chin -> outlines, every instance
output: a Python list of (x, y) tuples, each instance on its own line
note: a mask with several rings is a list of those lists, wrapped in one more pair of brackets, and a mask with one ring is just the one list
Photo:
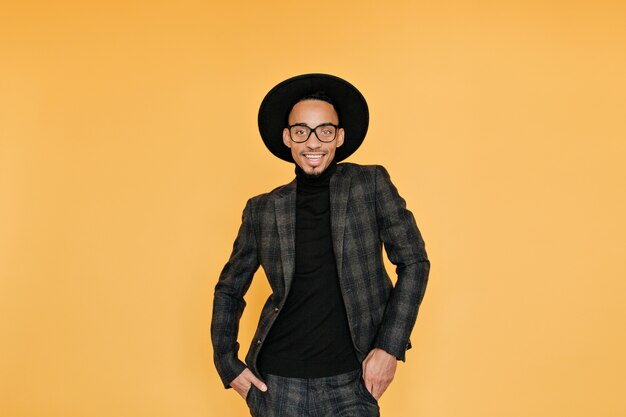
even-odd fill
[(319, 167), (312, 167), (314, 168), (308, 167), (308, 169), (306, 170), (304, 170), (307, 175), (313, 176), (317, 176), (321, 175), (326, 168), (321, 166)]

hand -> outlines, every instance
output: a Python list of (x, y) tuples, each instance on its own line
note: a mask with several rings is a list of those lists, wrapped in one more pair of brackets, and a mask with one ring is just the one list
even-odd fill
[(246, 367), (230, 384), (230, 385), (241, 397), (245, 399), (247, 395), (249, 390), (253, 384), (260, 390), (264, 392), (267, 391), (267, 387), (265, 383), (259, 379)]
[(381, 397), (392, 381), (394, 377), (397, 365), (397, 361), (396, 357), (379, 348), (373, 348), (369, 353), (362, 363), (363, 377), (366, 387), (377, 401)]

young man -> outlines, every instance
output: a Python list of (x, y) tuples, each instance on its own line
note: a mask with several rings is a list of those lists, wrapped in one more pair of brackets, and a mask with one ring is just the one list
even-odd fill
[[(296, 178), (288, 184), (249, 200), (243, 212), (242, 223), (230, 257), (216, 284), (211, 329), (216, 367), (225, 387), (232, 388), (245, 398), (253, 416), (352, 416), (356, 417), (379, 416), (378, 400), (394, 377), (397, 360), (405, 361), (405, 351), (411, 347), (409, 339), (427, 283), (430, 265), (421, 236), (414, 219), (382, 166), (362, 166), (350, 163), (336, 164), (357, 150), (366, 135), (369, 119), (367, 103), (359, 91), (345, 80), (326, 74), (306, 74), (283, 81), (270, 91), (261, 104), (258, 121), (263, 142), (275, 156), (295, 164)], [(256, 333), (244, 364), (238, 357), (238, 325), (245, 303), (243, 298), (259, 265), (263, 268), (273, 292), (263, 307)], [(382, 249), (383, 244), (391, 262), (396, 265), (397, 281), (394, 287), (384, 268)]]

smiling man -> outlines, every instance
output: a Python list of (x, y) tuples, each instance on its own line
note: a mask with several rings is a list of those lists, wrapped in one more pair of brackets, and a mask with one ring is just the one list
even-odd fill
[[(306, 74), (283, 81), (266, 94), (259, 111), (259, 129), (265, 144), (274, 155), (295, 165), (295, 179), (288, 184), (249, 200), (243, 212), (242, 223), (229, 260), (223, 269), (215, 289), (211, 330), (216, 368), (226, 388), (232, 388), (246, 400), (252, 416), (345, 416), (364, 417), (380, 415), (378, 401), (394, 378), (397, 360), (405, 361), (405, 351), (411, 347), (409, 340), (426, 287), (430, 266), (423, 240), (413, 217), (382, 166), (365, 166), (349, 163), (338, 164), (357, 150), (366, 135), (369, 119), (367, 103), (361, 93), (344, 79), (325, 74)], [(245, 305), (244, 296), (259, 265), (263, 267), (272, 291), (262, 310), (255, 336), (244, 363), (238, 357), (238, 325)], [(383, 245), (397, 272), (396, 286), (392, 284), (383, 264)]]

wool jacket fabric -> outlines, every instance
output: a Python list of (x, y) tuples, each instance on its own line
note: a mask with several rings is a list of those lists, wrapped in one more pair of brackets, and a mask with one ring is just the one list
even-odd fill
[[(390, 179), (384, 167), (375, 165), (365, 166), (349, 163), (337, 164), (337, 170), (330, 183), (331, 225), (333, 245), (342, 295), (345, 304), (352, 340), (358, 360), (362, 362), (371, 349), (378, 347), (404, 361), (405, 351), (411, 347), (409, 338), (426, 288), (430, 267), (423, 240), (412, 214)], [(223, 269), (215, 287), (211, 331), (215, 365), (225, 388), (247, 367), (260, 378), (256, 363), (257, 357), (269, 330), (285, 302), (293, 280), (295, 261), (295, 233), (296, 179), (288, 184), (248, 200), (242, 216), (242, 223), (230, 257)], [(264, 304), (255, 334), (244, 363), (238, 357), (239, 344), (237, 340), (239, 321), (245, 306), (244, 296), (259, 265), (263, 268), (273, 292)], [(396, 266), (397, 280), (394, 287), (385, 269), (383, 261), (383, 244), (390, 261)]]

